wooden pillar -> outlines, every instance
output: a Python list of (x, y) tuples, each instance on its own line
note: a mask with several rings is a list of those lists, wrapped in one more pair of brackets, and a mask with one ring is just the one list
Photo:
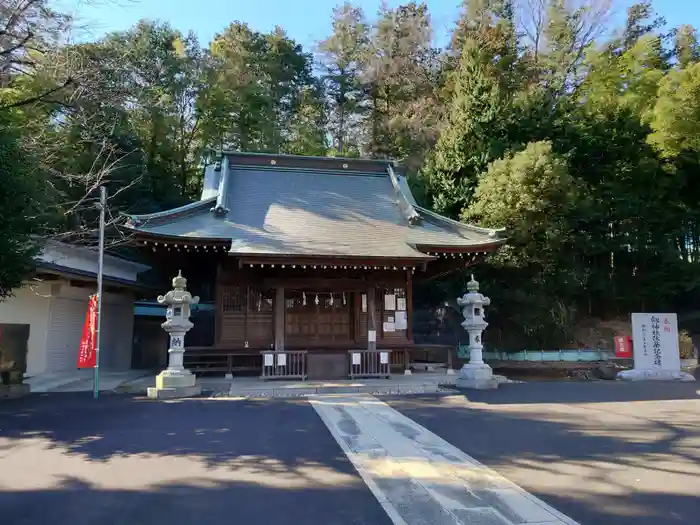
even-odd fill
[(407, 273), (406, 284), (407, 314), (406, 312), (407, 319), (407, 323), (406, 336), (409, 342), (413, 341), (412, 323), (413, 313), (413, 301), (412, 278), (412, 272), (409, 268), (406, 272)]
[(283, 351), (285, 343), (285, 296), (284, 287), (281, 286), (276, 288), (276, 294), (274, 304), (274, 320), (275, 350), (278, 351)]
[[(372, 285), (367, 290), (367, 318), (368, 340), (368, 350), (372, 351), (376, 350), (376, 340), (377, 336), (376, 323), (375, 289)], [(368, 334), (373, 331), (374, 333), (374, 342)]]
[(222, 321), (222, 313), (223, 309), (222, 292), (223, 270), (221, 263), (218, 263), (215, 279), (215, 326), (214, 345), (215, 347), (219, 345), (221, 341)]

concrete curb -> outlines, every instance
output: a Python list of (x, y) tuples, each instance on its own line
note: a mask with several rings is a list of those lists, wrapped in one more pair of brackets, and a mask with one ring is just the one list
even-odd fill
[(0, 400), (5, 399), (14, 399), (25, 396), (30, 394), (30, 386), (26, 384), (20, 384), (18, 385), (0, 385)]
[(264, 389), (252, 389), (240, 390), (232, 389), (226, 392), (213, 393), (211, 397), (221, 398), (254, 399), (252, 398), (303, 397), (321, 395), (329, 395), (362, 393), (374, 395), (400, 395), (430, 393), (448, 392), (454, 389), (454, 385), (446, 384), (427, 383), (425, 384), (408, 383), (395, 385), (377, 386), (345, 386), (323, 387), (301, 387), (295, 388), (283, 387)]

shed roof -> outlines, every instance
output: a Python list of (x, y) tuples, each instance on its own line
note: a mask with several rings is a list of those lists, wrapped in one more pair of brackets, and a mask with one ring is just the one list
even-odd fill
[(396, 173), (390, 161), (380, 161), (277, 155), (226, 153), (219, 163), (206, 169), (202, 200), (183, 207), (154, 214), (130, 216), (127, 226), (147, 236), (188, 239), (231, 241), (230, 253), (236, 255), (295, 256), (325, 256), (347, 258), (429, 259), (426, 248), (486, 251), (495, 249), (504, 242), (500, 230), (485, 229), (453, 221), (417, 206), (404, 177)]

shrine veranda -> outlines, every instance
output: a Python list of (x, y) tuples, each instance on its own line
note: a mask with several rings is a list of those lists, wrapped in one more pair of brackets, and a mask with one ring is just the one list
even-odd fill
[(155, 214), (129, 216), (124, 228), (159, 271), (172, 278), (180, 269), (189, 281), (188, 289), (214, 312), (210, 321), (194, 321), (195, 327), (186, 339), (186, 366), (226, 373), (262, 368), (264, 351), (305, 352), (308, 377), (327, 378), (348, 376), (348, 351), (386, 349), (395, 368), (407, 364), (407, 352), (413, 348), (413, 283), (436, 278), (473, 265), (482, 257), (500, 248), (505, 241), (502, 230), (487, 229), (453, 221), (417, 205), (404, 174), (391, 161), (386, 161), (224, 152), (206, 171), (201, 201)]

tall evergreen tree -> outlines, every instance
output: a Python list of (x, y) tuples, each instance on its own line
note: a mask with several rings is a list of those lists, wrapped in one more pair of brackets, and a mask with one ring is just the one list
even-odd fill
[(427, 6), (412, 2), (393, 9), (383, 6), (371, 31), (365, 61), (365, 70), (362, 80), (368, 97), (369, 111), (365, 120), (367, 148), (369, 154), (376, 157), (386, 156), (404, 160), (407, 165), (414, 166), (420, 163), (428, 147), (435, 142), (439, 113), (437, 96), (439, 72), (436, 62), (437, 51), (432, 46), (432, 28)]
[(329, 118), (329, 131), (333, 139), (333, 148), (340, 155), (351, 156), (360, 154), (364, 96), (360, 79), (367, 48), (369, 28), (363, 10), (347, 2), (334, 8), (332, 22), (333, 34), (318, 44), (318, 62), (321, 69), (321, 76), (328, 100)]
[(38, 169), (38, 163), (23, 150), (15, 116), (12, 112), (1, 112), (0, 117), (0, 172), (2, 179), (0, 186), (0, 205), (3, 211), (0, 215), (0, 288), (0, 300), (4, 299), (18, 287), (31, 270), (33, 259), (37, 252), (36, 236), (42, 233), (45, 217), (42, 207), (43, 185), (42, 173)]

